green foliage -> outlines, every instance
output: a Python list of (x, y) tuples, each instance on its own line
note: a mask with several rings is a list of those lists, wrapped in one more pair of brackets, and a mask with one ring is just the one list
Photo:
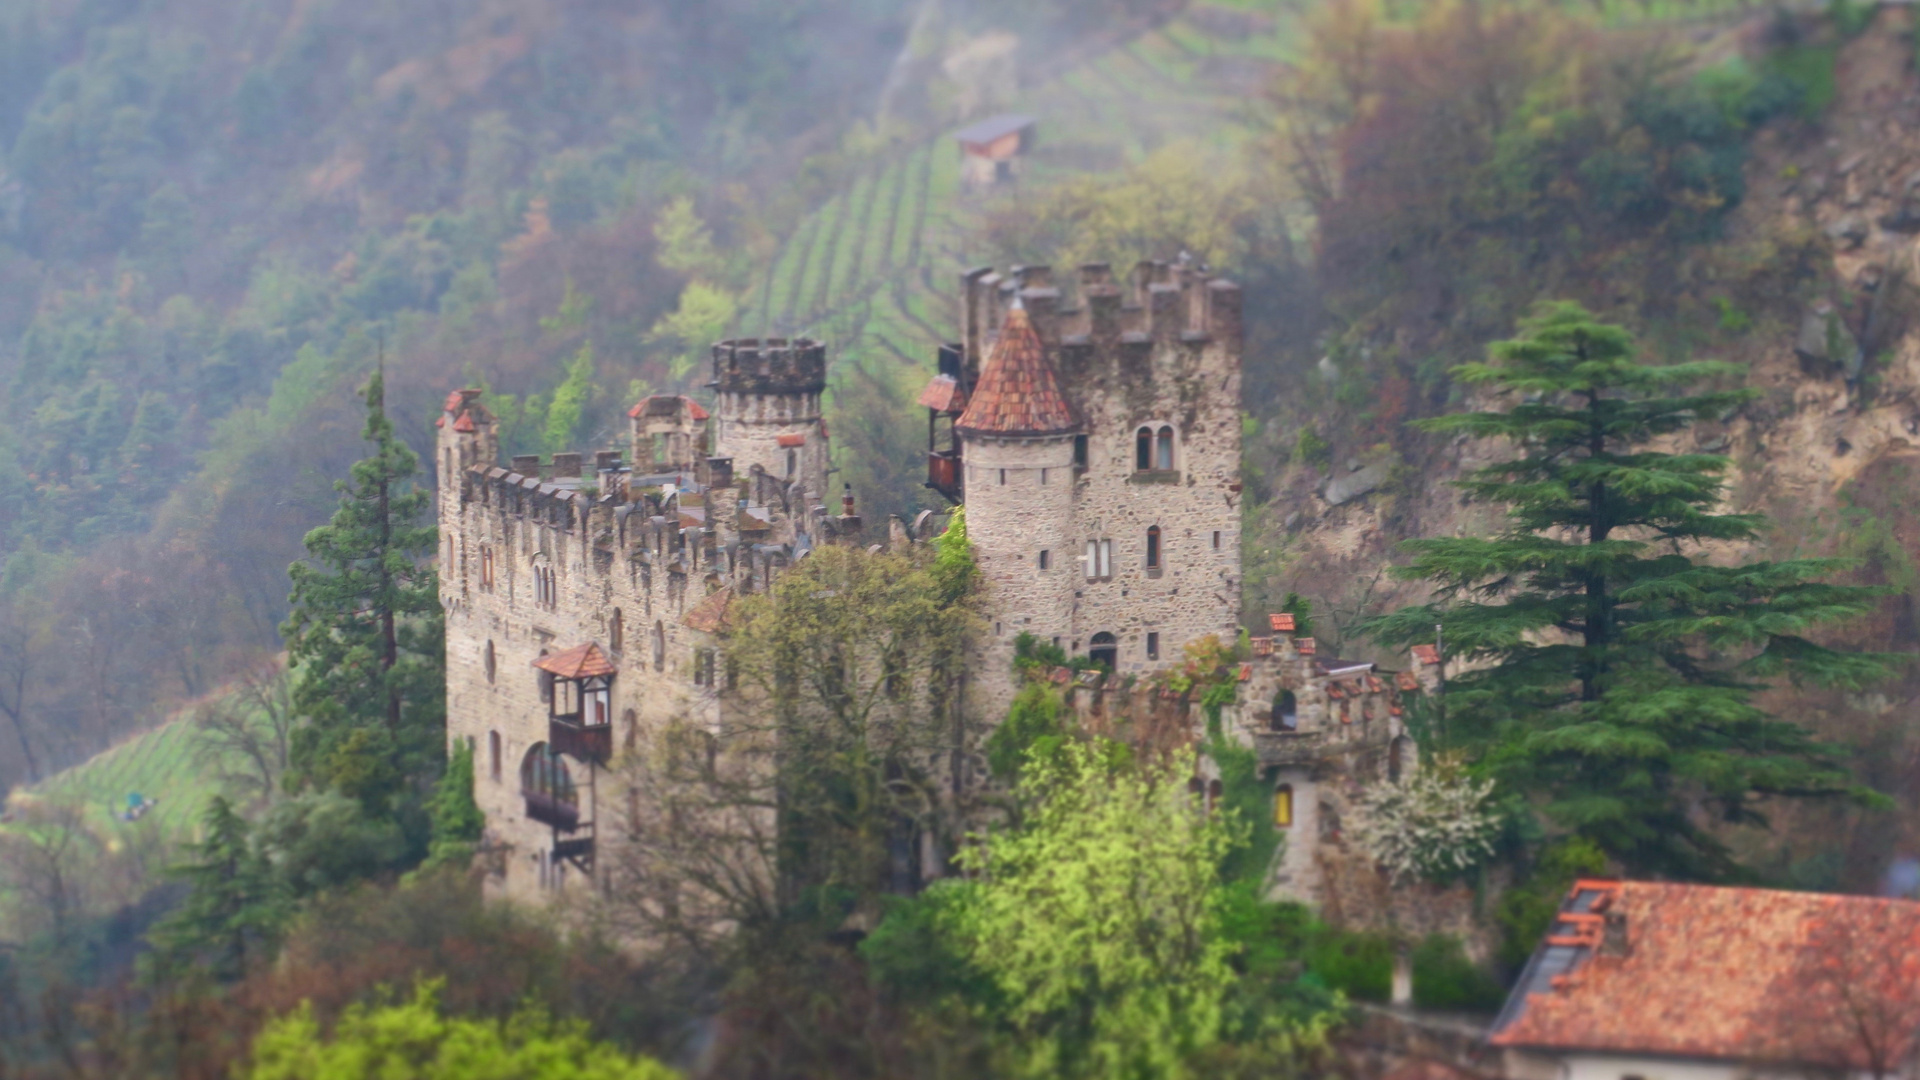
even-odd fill
[(1050, 759), (1060, 753), (1068, 736), (1064, 722), (1066, 710), (1062, 695), (1049, 684), (1037, 680), (1027, 682), (1015, 697), (1007, 717), (988, 737), (985, 748), (989, 768), (994, 777), (1004, 783), (1016, 782), (1031, 759)]
[(681, 293), (677, 309), (661, 317), (647, 336), (649, 343), (664, 346), (670, 350), (669, 372), (674, 380), (684, 380), (701, 365), (711, 344), (723, 338), (738, 314), (738, 298), (725, 288), (695, 279)]
[(273, 861), (275, 874), (293, 896), (304, 899), (360, 881), (391, 875), (420, 856), (399, 823), (391, 817), (370, 813), (361, 801), (336, 791), (308, 791), (275, 803), (259, 824), (257, 842)]
[(251, 966), (269, 958), (291, 914), (290, 899), (269, 860), (250, 841), (250, 827), (223, 797), (215, 796), (208, 804), (203, 820), (203, 838), (186, 847), (193, 859), (172, 869), (173, 874), (191, 888), (184, 902), (154, 929), (152, 939), (156, 947), (155, 972), (175, 977), (189, 964), (202, 963), (214, 977), (229, 981), (246, 974)]
[(958, 603), (970, 596), (978, 582), (978, 567), (973, 545), (968, 535), (963, 505), (952, 509), (946, 528), (934, 542), (936, 552), (933, 571), (940, 593), (949, 603)]
[(1312, 600), (1290, 590), (1282, 600), (1279, 610), (1294, 615), (1296, 637), (1314, 637), (1313, 625)]
[(555, 389), (548, 407), (542, 447), (549, 453), (562, 452), (575, 448), (584, 411), (594, 392), (593, 378), (595, 367), (592, 341), (583, 343), (567, 366), (565, 378)]
[(713, 240), (711, 231), (696, 210), (691, 199), (684, 195), (671, 200), (661, 208), (653, 227), (653, 234), (659, 245), (655, 258), (661, 266), (690, 278), (718, 281), (727, 279), (727, 267)]
[(1281, 857), (1285, 836), (1272, 822), (1273, 783), (1262, 775), (1256, 752), (1215, 731), (1202, 748), (1218, 769), (1222, 786), (1219, 810), (1241, 826), (1234, 845), (1222, 860), (1220, 871), (1223, 882), (1263, 889), (1272, 868)]
[(1302, 426), (1295, 449), (1295, 457), (1304, 464), (1317, 468), (1323, 468), (1330, 464), (1332, 459), (1332, 447), (1312, 426)]
[(1819, 625), (1867, 611), (1876, 591), (1822, 582), (1841, 565), (1831, 559), (1712, 566), (1687, 555), (1689, 545), (1753, 538), (1760, 521), (1751, 515), (1717, 513), (1727, 461), (1722, 456), (1651, 451), (1647, 443), (1726, 413), (1751, 397), (1750, 390), (1682, 388), (1738, 374), (1732, 365), (1700, 361), (1657, 367), (1638, 362), (1630, 336), (1569, 302), (1544, 306), (1521, 326), (1521, 337), (1492, 346), (1490, 361), (1455, 368), (1455, 379), (1508, 395), (1507, 408), (1422, 421), (1424, 430), (1510, 440), (1518, 455), (1478, 470), (1459, 485), (1476, 498), (1508, 507), (1509, 531), (1497, 537), (1425, 538), (1405, 545), (1414, 557), (1401, 576), (1433, 582), (1437, 599), (1369, 622), (1375, 638), (1398, 645), (1422, 639), (1443, 622), (1451, 655), (1469, 667), (1448, 682), (1447, 733), (1505, 786), (1536, 794), (1548, 819), (1594, 842), (1633, 871), (1712, 877), (1734, 873), (1733, 857), (1696, 812), (1703, 806), (1724, 822), (1765, 824), (1756, 797), (1869, 797), (1833, 762), (1833, 752), (1798, 724), (1772, 719), (1750, 700), (1760, 684), (1777, 676), (1854, 688), (1882, 675), (1881, 659), (1826, 648), (1803, 636)]
[(1031, 672), (1054, 667), (1065, 666), (1068, 662), (1068, 657), (1063, 647), (1044, 640), (1029, 632), (1023, 631), (1015, 637), (1014, 669), (1018, 672)]
[(1534, 861), (1528, 874), (1502, 895), (1494, 918), (1502, 931), (1499, 958), (1508, 969), (1516, 971), (1524, 964), (1550, 927), (1569, 889), (1579, 877), (1603, 875), (1607, 868), (1607, 854), (1593, 841), (1577, 837), (1567, 837), (1546, 846)]
[(352, 479), (335, 484), (343, 499), (330, 524), (311, 530), (306, 539), (309, 560), (292, 565), (292, 610), (284, 630), (294, 671), (293, 705), (306, 722), (295, 733), (289, 767), (295, 783), (341, 790), (378, 814), (391, 813), (420, 793), (421, 785), (439, 771), (444, 751), (444, 683), (441, 652), (443, 632), (434, 571), (424, 562), (437, 547), (435, 527), (419, 524), (430, 504), (430, 493), (411, 486), (418, 459), (395, 435), (384, 410), (383, 375), (376, 372), (367, 392), (368, 419), (363, 437), (375, 447), (373, 455), (352, 466)]
[(440, 983), (422, 982), (410, 1000), (394, 1004), (349, 1006), (330, 1033), (323, 1033), (310, 1002), (269, 1024), (254, 1040), (250, 1065), (236, 1073), (245, 1080), (358, 1080), (369, 1077), (416, 1077), (422, 1080), (506, 1080), (533, 1076), (548, 1080), (670, 1080), (679, 1074), (650, 1059), (630, 1056), (590, 1038), (583, 1023), (555, 1022), (538, 1009), (525, 1009), (504, 1021), (446, 1016), (439, 1004)]
[(449, 756), (447, 768), (436, 783), (427, 807), (432, 830), (427, 866), (454, 865), (465, 866), (484, 830), (485, 818), (474, 799), (475, 772), (472, 746), (459, 740)]
[(1385, 935), (1337, 929), (1323, 925), (1317, 926), (1306, 944), (1306, 968), (1329, 987), (1355, 999), (1379, 1003), (1386, 1003), (1391, 995), (1394, 944)]
[(1506, 994), (1500, 983), (1468, 957), (1460, 940), (1452, 935), (1434, 934), (1423, 939), (1412, 951), (1411, 958), (1413, 998), (1416, 1005), (1423, 1008), (1451, 1011), (1488, 1012), (1497, 1010)]
[(1007, 1005), (1000, 1018), (1012, 1035), (1009, 1067), (1020, 1076), (1176, 1076), (1183, 1060), (1219, 1039), (1225, 998), (1231, 986), (1230, 947), (1218, 935), (1215, 869), (1234, 838), (1224, 820), (1196, 815), (1184, 786), (1192, 761), (1175, 761), (1165, 768), (1114, 769), (1097, 746), (1074, 742), (1055, 760), (1030, 759), (1022, 788), (1030, 809), (1024, 829), (994, 836), (956, 858), (973, 877), (950, 922), (972, 966), (990, 980)]

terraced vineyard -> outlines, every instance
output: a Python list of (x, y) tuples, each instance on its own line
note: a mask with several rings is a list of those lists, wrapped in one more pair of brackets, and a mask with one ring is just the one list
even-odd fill
[(157, 822), (162, 832), (173, 837), (189, 835), (209, 798), (219, 789), (216, 781), (203, 770), (194, 753), (192, 722), (183, 716), (126, 741), (74, 767), (57, 774), (24, 791), (26, 799), (72, 800), (83, 805), (108, 835), (126, 809), (129, 795), (136, 793), (157, 803), (146, 815)]

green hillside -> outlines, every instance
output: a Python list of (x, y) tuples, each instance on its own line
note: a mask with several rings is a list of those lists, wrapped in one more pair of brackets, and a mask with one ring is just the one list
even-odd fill
[(155, 803), (146, 816), (158, 822), (163, 833), (176, 837), (190, 833), (208, 798), (219, 790), (218, 784), (195, 754), (193, 727), (189, 718), (180, 717), (125, 741), (20, 793), (18, 798), (71, 801), (83, 804), (102, 826), (113, 826), (128, 807), (129, 796), (135, 793)]

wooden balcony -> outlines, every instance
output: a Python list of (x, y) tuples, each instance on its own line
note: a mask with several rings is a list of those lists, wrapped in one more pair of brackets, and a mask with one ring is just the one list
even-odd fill
[(957, 503), (962, 501), (963, 489), (961, 477), (961, 459), (958, 451), (929, 451), (928, 456), (928, 476), (926, 486), (933, 489), (951, 501)]
[(549, 743), (555, 752), (567, 755), (581, 761), (605, 765), (612, 757), (612, 724), (584, 725), (563, 717), (550, 718)]
[(590, 830), (586, 836), (563, 838), (555, 841), (552, 851), (554, 859), (570, 861), (584, 872), (590, 874), (593, 870), (595, 847), (594, 838)]
[(577, 804), (559, 800), (547, 793), (523, 789), (526, 813), (528, 818), (564, 831), (571, 831), (578, 828), (580, 815)]

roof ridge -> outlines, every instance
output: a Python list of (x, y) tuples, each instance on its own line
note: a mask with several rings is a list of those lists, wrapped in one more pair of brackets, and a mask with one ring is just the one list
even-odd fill
[(1059, 381), (1028, 313), (1018, 306), (1009, 312), (964, 410), (954, 427), (964, 433), (991, 435), (1052, 435), (1069, 433), (1081, 427), (1077, 414), (1060, 389)]

